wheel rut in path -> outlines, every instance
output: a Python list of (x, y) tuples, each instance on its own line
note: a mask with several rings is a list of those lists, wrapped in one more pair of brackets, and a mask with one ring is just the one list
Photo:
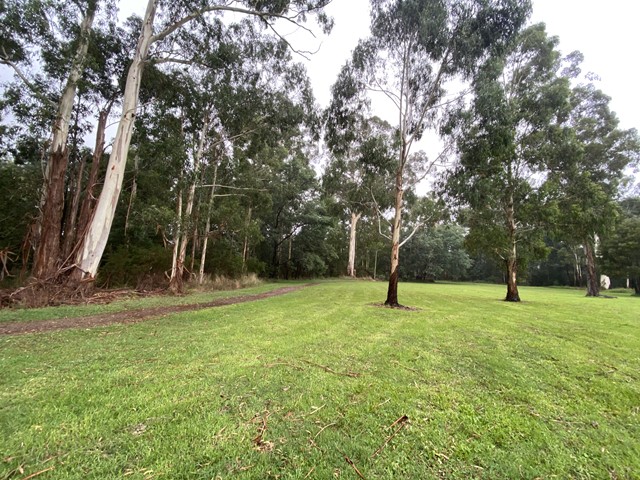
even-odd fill
[(27, 322), (10, 322), (0, 323), (0, 335), (13, 335), (33, 333), (39, 333), (78, 328), (88, 328), (118, 324), (132, 324), (174, 313), (192, 311), (243, 303), (255, 301), (282, 295), (303, 289), (317, 284), (311, 283), (298, 286), (284, 287), (258, 294), (236, 296), (214, 300), (210, 302), (191, 304), (156, 307), (131, 310), (87, 316)]

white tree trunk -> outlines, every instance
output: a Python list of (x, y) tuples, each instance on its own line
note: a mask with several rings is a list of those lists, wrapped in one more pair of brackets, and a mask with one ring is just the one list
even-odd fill
[(214, 172), (213, 183), (211, 187), (211, 192), (207, 209), (207, 217), (204, 235), (199, 271), (198, 283), (202, 285), (204, 278), (204, 273), (208, 242), (211, 225), (211, 215), (214, 201), (217, 178), (218, 164), (216, 164), (214, 168)]
[[(204, 149), (205, 139), (208, 132), (209, 124), (208, 112), (206, 112), (203, 119), (203, 126), (200, 133), (200, 137), (198, 147), (194, 156), (193, 173), (193, 180), (189, 188), (183, 220), (190, 221), (193, 210), (196, 186), (199, 179), (199, 171)], [(170, 285), (175, 285), (179, 286), (176, 290), (181, 290), (182, 279), (184, 272), (184, 263), (186, 259), (186, 252), (190, 230), (183, 226), (181, 235), (179, 241), (177, 268), (172, 270), (172, 276), (170, 280)]]
[(59, 265), (61, 228), (64, 205), (65, 179), (68, 162), (67, 142), (69, 131), (69, 126), (78, 84), (84, 70), (89, 44), (91, 30), (95, 15), (97, 3), (92, 3), (89, 7), (80, 25), (79, 44), (73, 60), (67, 81), (58, 105), (57, 115), (52, 128), (52, 143), (45, 171), (40, 207), (40, 213), (36, 227), (39, 237), (34, 258), (33, 275), (37, 278), (48, 278), (55, 273)]
[(170, 281), (169, 285), (171, 290), (175, 292), (179, 291), (181, 288), (181, 283), (182, 277), (177, 274), (179, 267), (179, 250), (183, 216), (182, 215), (183, 204), (182, 195), (182, 189), (179, 189), (177, 197), (176, 214), (177, 220), (176, 229), (173, 236), (173, 246), (172, 261)]
[(357, 277), (356, 276), (355, 262), (356, 244), (356, 230), (357, 224), (361, 216), (361, 213), (356, 213), (351, 212), (350, 227), (349, 250), (349, 255), (348, 262), (347, 275), (353, 278)]
[(153, 26), (156, 8), (156, 0), (149, 0), (143, 21), (142, 29), (134, 56), (127, 75), (121, 116), (111, 153), (104, 183), (92, 220), (83, 240), (83, 244), (76, 259), (78, 269), (74, 278), (78, 280), (95, 278), (102, 255), (106, 246), (123, 182), (129, 147), (133, 131), (138, 101), (138, 96), (144, 65), (149, 53), (153, 32)]
[(247, 274), (247, 265), (249, 250), (249, 229), (251, 222), (252, 212), (252, 208), (250, 205), (248, 209), (245, 225), (245, 229), (246, 227), (243, 245), (243, 251), (242, 274), (245, 275)]

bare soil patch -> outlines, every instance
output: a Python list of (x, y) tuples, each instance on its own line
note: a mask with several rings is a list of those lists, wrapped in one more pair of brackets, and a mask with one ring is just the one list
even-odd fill
[(46, 332), (76, 328), (88, 328), (118, 324), (132, 324), (174, 313), (199, 310), (203, 309), (250, 302), (282, 295), (316, 285), (312, 283), (298, 286), (284, 287), (260, 294), (235, 296), (202, 303), (156, 307), (87, 316), (28, 322), (10, 322), (0, 323), (0, 335), (10, 335)]
[(405, 311), (421, 311), (421, 309), (416, 307), (412, 307), (403, 305), (391, 306), (393, 305), (387, 305), (383, 303), (373, 303), (369, 305), (380, 308), (382, 308), (398, 310)]

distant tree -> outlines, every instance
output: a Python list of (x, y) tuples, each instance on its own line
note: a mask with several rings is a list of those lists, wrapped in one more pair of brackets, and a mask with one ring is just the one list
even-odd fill
[(473, 75), (479, 62), (495, 51), (517, 32), (525, 21), (530, 11), (530, 2), (513, 0), (452, 0), (446, 1), (426, 0), (372, 0), (372, 16), (371, 37), (361, 42), (355, 50), (351, 62), (356, 81), (352, 94), (367, 89), (380, 92), (390, 100), (397, 112), (399, 146), (397, 150), (394, 186), (394, 213), (391, 230), (391, 268), (385, 305), (398, 306), (399, 249), (406, 239), (401, 242), (402, 218), (404, 195), (408, 187), (405, 177), (405, 170), (411, 157), (412, 148), (427, 130), (437, 131), (437, 120), (445, 102), (446, 82), (457, 77), (469, 78)]
[(640, 140), (635, 129), (623, 130), (619, 128), (617, 115), (609, 109), (610, 98), (590, 83), (577, 85), (571, 94), (571, 110), (565, 123), (572, 135), (570, 147), (564, 149), (553, 166), (550, 178), (559, 192), (558, 203), (560, 207), (559, 236), (576, 245), (582, 244), (586, 258), (587, 296), (598, 296), (600, 285), (596, 262), (596, 247), (598, 238), (604, 240), (616, 221), (618, 213), (617, 198), (626, 167), (640, 158)]
[(567, 79), (559, 76), (560, 56), (556, 48), (558, 40), (547, 36), (544, 25), (539, 23), (522, 31), (502, 57), (494, 57), (484, 64), (474, 84), (475, 98), (470, 108), (464, 109), (459, 118), (459, 161), (448, 181), (448, 191), (463, 204), (470, 207), (468, 245), (475, 251), (489, 252), (503, 264), (507, 274), (507, 292), (505, 301), (520, 302), (518, 287), (518, 269), (523, 267), (527, 259), (546, 253), (543, 231), (539, 228), (543, 223), (542, 213), (549, 213), (549, 191), (542, 181), (547, 170), (547, 154), (556, 143), (559, 129), (555, 126), (568, 106), (569, 87)]
[(412, 280), (425, 280), (429, 281), (442, 280), (460, 280), (466, 278), (472, 263), (471, 259), (464, 246), (465, 231), (462, 226), (452, 223), (445, 223), (435, 225), (417, 233), (414, 237), (406, 246), (406, 261), (401, 268), (401, 277)]
[(386, 209), (387, 202), (387, 186), (393, 171), (395, 132), (388, 123), (376, 117), (366, 118), (360, 109), (353, 106), (347, 109), (343, 103), (351, 96), (344, 91), (353, 88), (353, 78), (347, 65), (341, 72), (337, 81), (332, 87), (333, 99), (326, 113), (327, 118), (325, 140), (331, 153), (330, 159), (323, 176), (323, 189), (325, 194), (336, 198), (336, 207), (349, 217), (349, 244), (347, 270), (347, 275), (356, 278), (356, 263), (357, 225), (362, 216), (366, 214), (373, 216), (376, 212), (374, 203), (381, 202), (378, 208)]
[(631, 198), (621, 202), (622, 219), (618, 223), (610, 234), (605, 237), (601, 246), (601, 255), (603, 262), (603, 266), (607, 269), (607, 273), (619, 275), (629, 280), (636, 295), (640, 295), (640, 198)]

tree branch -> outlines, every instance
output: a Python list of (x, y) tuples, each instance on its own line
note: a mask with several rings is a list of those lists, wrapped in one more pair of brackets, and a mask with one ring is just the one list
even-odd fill
[(221, 12), (230, 12), (254, 16), (260, 18), (273, 29), (267, 18), (281, 19), (289, 22), (305, 30), (315, 37), (312, 31), (308, 28), (301, 25), (297, 19), (300, 16), (311, 11), (311, 9), (298, 12), (294, 16), (290, 17), (285, 15), (275, 14), (269, 13), (227, 5), (215, 5), (200, 9), (190, 14), (175, 22), (151, 38), (152, 43), (162, 40), (172, 33), (193, 20), (207, 13), (216, 11)]
[(30, 81), (24, 73), (17, 64), (15, 64), (10, 58), (3, 45), (2, 50), (2, 55), (0, 55), (0, 63), (11, 67), (18, 76), (22, 81), (36, 96), (49, 105), (55, 108), (58, 106), (56, 102), (46, 97), (40, 89)]
[[(379, 234), (383, 237), (389, 240), (392, 240), (391, 236), (387, 235), (382, 232), (381, 226), (381, 222), (380, 218), (382, 217), (378, 204), (374, 196), (373, 191), (370, 191), (374, 204), (376, 211), (377, 221), (378, 219)], [(392, 224), (385, 218), (385, 221), (390, 225)]]
[(411, 233), (405, 240), (400, 243), (398, 248), (400, 248), (405, 245), (408, 241), (410, 241), (412, 237), (416, 234), (418, 230), (426, 224), (426, 220), (422, 222), (420, 222), (416, 225)]

